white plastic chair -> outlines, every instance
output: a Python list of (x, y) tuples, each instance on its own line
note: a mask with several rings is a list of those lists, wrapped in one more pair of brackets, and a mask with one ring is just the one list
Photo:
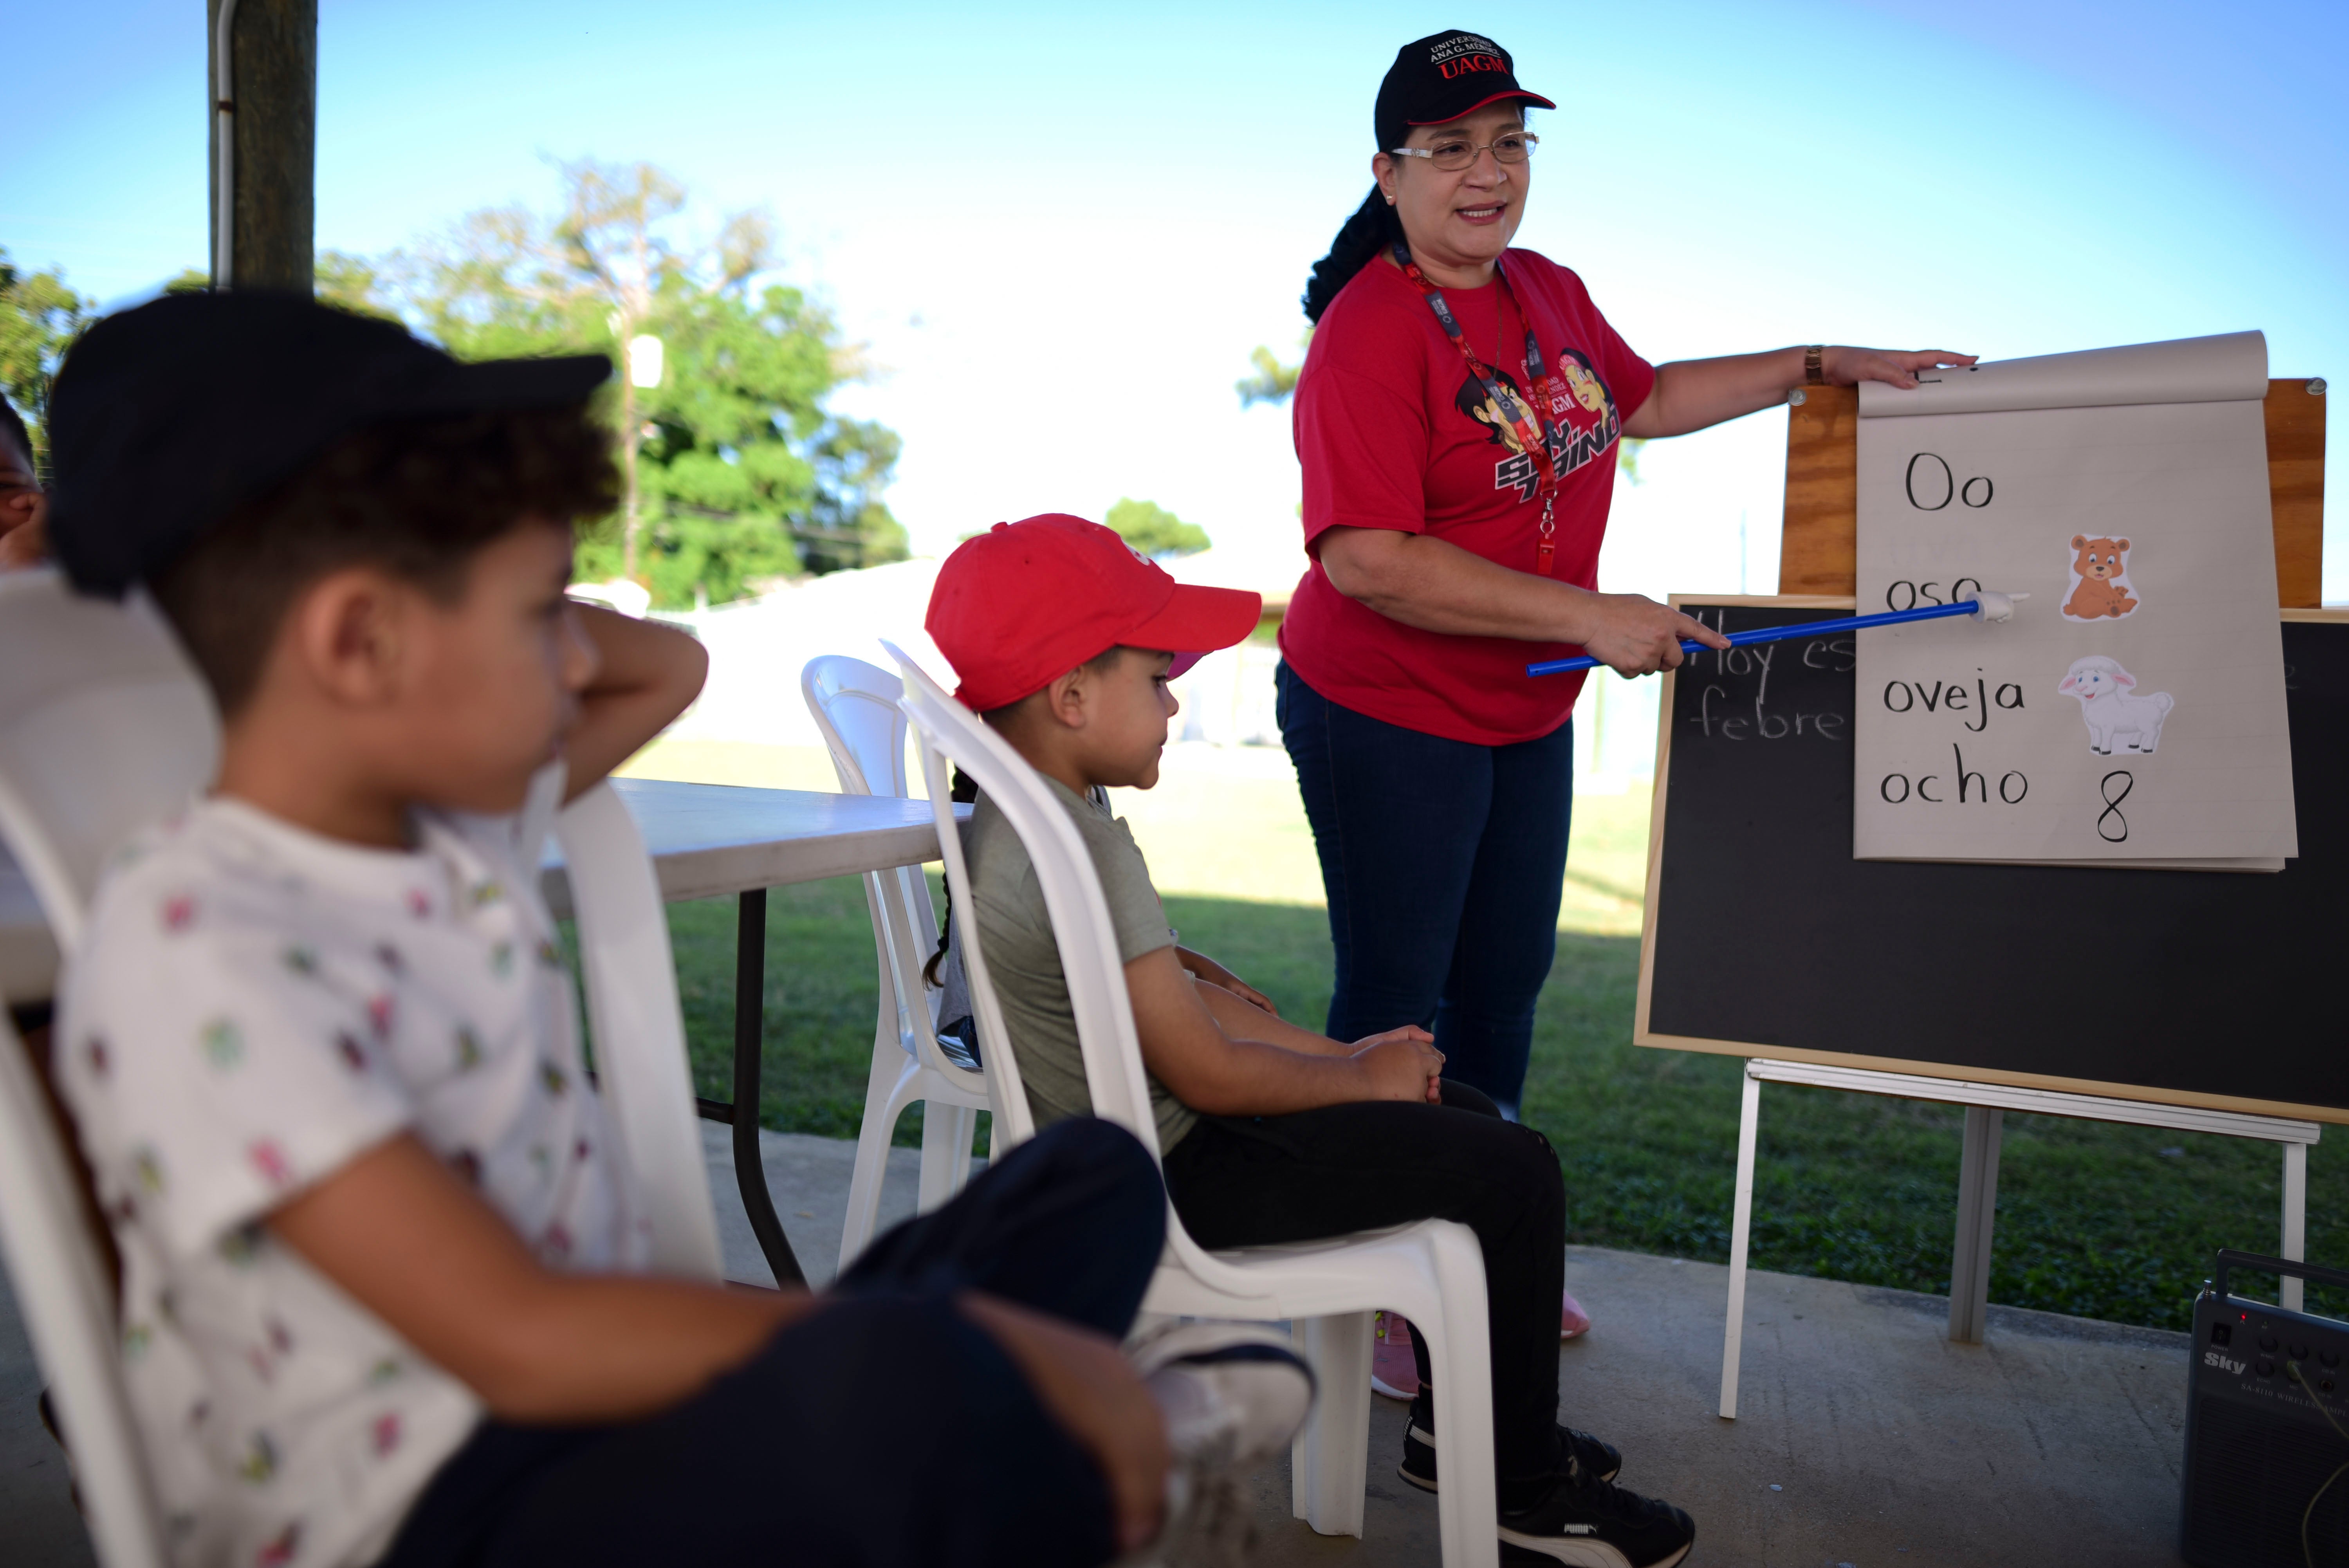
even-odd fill
[[(99, 872), (117, 842), (200, 794), (217, 770), (220, 734), (215, 708), (159, 614), (139, 597), (119, 606), (78, 597), (47, 571), (0, 576), (0, 841), (24, 870), (67, 959), (79, 947)], [(119, 1375), (118, 1314), (98, 1241), (84, 1222), (77, 1160), (52, 1124), (33, 1062), (0, 1011), (0, 1248), (64, 1431), (98, 1558), (109, 1568), (163, 1568), (166, 1560), (151, 1479)], [(716, 1281), (721, 1273), (717, 1230), (695, 1116), (663, 906), (642, 838), (615, 791), (599, 784), (554, 818), (568, 866), (600, 1069), (622, 1140), (650, 1199), (655, 1266), (666, 1272)]]
[[(936, 1034), (937, 995), (922, 979), (921, 971), (935, 950), (936, 919), (921, 867), (910, 867), (864, 874), (880, 974), (880, 1003), (867, 1093), (841, 1245), (839, 1269), (843, 1272), (873, 1238), (894, 1128), (906, 1106), (918, 1100), (925, 1106), (917, 1211), (928, 1211), (955, 1195), (968, 1179), (978, 1110), (988, 1107), (987, 1075), (963, 1066), (941, 1049)], [(843, 794), (910, 796), (905, 768), (906, 720), (897, 706), (904, 691), (900, 679), (862, 659), (838, 655), (812, 659), (802, 670), (802, 694), (828, 748)]]
[(69, 958), (80, 942), (90, 899), (107, 856), (126, 836), (196, 796), (212, 780), (219, 761), (219, 719), (208, 691), (188, 665), (161, 614), (139, 595), (119, 605), (74, 595), (52, 569), (0, 575), (0, 833), (32, 887), (61, 951)]
[(554, 821), (569, 879), (594, 1052), (604, 1099), (650, 1211), (653, 1269), (674, 1276), (714, 1282), (723, 1279), (722, 1251), (699, 1128), (664, 901), (642, 835), (617, 793), (604, 781), (562, 809)]
[[(1452, 1568), (1496, 1568), (1498, 1558), (1485, 1287), (1478, 1243), (1467, 1226), (1440, 1220), (1315, 1242), (1209, 1252), (1190, 1237), (1169, 1201), (1166, 1249), (1143, 1307), (1148, 1312), (1244, 1320), (1291, 1320), (1299, 1351), (1314, 1365), (1321, 1397), (1292, 1449), (1293, 1511), (1322, 1534), (1361, 1534), (1366, 1473), (1372, 1310), (1395, 1309), (1425, 1334), (1431, 1357), (1444, 1467), (1439, 1503), (1444, 1561)], [(947, 799), (947, 761), (971, 776), (1019, 834), (1038, 872), (1071, 996), (1095, 1114), (1125, 1127), (1158, 1158), (1155, 1123), (1115, 939), (1096, 874), (1074, 824), (1040, 778), (1010, 747), (893, 646), (884, 643), (904, 673), (903, 710), (923, 741), (923, 765), (938, 823), (948, 885), (959, 909), (970, 909), (968, 872)], [(999, 1151), (1032, 1136), (1033, 1124), (973, 919), (958, 931), (988, 1074)]]

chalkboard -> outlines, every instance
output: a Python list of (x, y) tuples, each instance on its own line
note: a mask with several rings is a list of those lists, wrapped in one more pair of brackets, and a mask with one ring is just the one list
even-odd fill
[[(2301, 857), (2271, 874), (1855, 861), (1852, 857), (1854, 675), (1849, 635), (1702, 654), (1664, 679), (1635, 1039), (1641, 1045), (1806, 1061), (2349, 1123), (2349, 816), (2341, 801), (2349, 769), (2349, 611), (2286, 611), (2282, 631)], [(1682, 608), (1730, 631), (1826, 618), (1851, 606), (1850, 598), (1674, 598)]]

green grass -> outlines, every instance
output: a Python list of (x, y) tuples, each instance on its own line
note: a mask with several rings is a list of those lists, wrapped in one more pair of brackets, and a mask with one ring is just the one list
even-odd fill
[[(2056, 1118), (2009, 1116), (2005, 1123), (1991, 1297), (1996, 1302), (2121, 1322), (2178, 1329), (2220, 1245), (2271, 1252), (2277, 1241), (2281, 1157), (2271, 1144)], [(1538, 1010), (1525, 1115), (1554, 1141), (1567, 1177), (1569, 1241), (1714, 1262), (1725, 1261), (1737, 1127), (1737, 1060), (1636, 1048), (1630, 1041), (1638, 947), (1636, 938), (1561, 934), (1558, 961)], [(1940, 1293), (1948, 1291), (1961, 1112), (1919, 1103), (1775, 1085), (1764, 1089), (1752, 1254), (1756, 1267)], [(774, 890), (770, 905), (761, 1122), (773, 1128), (854, 1137), (859, 1127), (874, 1020), (875, 963), (860, 881), (845, 879)], [(1218, 956), (1299, 1022), (1318, 1023), (1328, 1004), (1330, 967), (1325, 915), (1319, 908), (1170, 896), (1167, 911), (1190, 946)], [(672, 906), (669, 915), (698, 1091), (730, 1099), (735, 905), (730, 900)], [(2312, 1258), (2340, 1259), (2349, 1242), (2349, 1153), (2331, 1138), (2311, 1151), (2308, 1241)], [(908, 1112), (896, 1141), (917, 1141), (919, 1116)]]

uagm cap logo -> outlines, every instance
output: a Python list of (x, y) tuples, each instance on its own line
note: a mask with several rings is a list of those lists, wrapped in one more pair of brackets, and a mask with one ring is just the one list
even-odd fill
[[(1478, 54), (1497, 57), (1501, 50), (1490, 40), (1478, 35), (1461, 34), (1445, 38), (1433, 47), (1430, 55), (1431, 63), (1441, 64), (1462, 56)], [(1499, 68), (1497, 58), (1494, 65), (1485, 68)]]

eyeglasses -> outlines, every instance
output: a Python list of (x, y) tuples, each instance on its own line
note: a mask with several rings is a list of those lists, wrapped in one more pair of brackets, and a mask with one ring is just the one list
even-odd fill
[(1506, 134), (1485, 146), (1475, 146), (1463, 140), (1447, 140), (1430, 149), (1397, 148), (1391, 150), (1393, 155), (1427, 159), (1439, 171), (1454, 172), (1470, 169), (1479, 153), (1490, 150), (1496, 163), (1507, 165), (1524, 164), (1539, 142), (1537, 135), (1522, 131)]

